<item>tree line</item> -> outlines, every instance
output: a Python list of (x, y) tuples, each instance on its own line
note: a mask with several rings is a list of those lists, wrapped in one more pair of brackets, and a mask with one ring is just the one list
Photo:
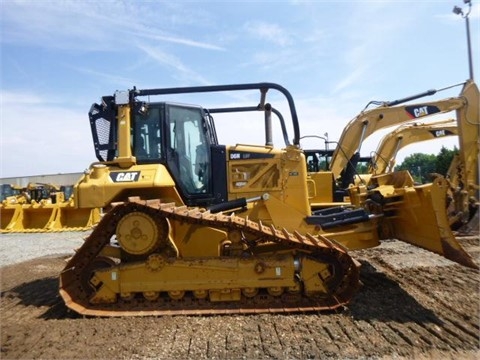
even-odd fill
[(400, 165), (395, 167), (395, 170), (408, 170), (416, 182), (423, 183), (431, 182), (431, 178), (430, 174), (437, 173), (446, 176), (454, 155), (458, 153), (458, 149), (455, 145), (454, 149), (448, 149), (443, 146), (437, 155), (432, 154), (416, 153), (406, 157)]

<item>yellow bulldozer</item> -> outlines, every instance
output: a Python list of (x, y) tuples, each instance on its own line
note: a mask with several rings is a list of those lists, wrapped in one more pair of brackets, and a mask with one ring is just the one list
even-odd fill
[[(389, 173), (393, 171), (397, 154), (403, 148), (416, 143), (458, 135), (458, 128), (456, 118), (442, 121), (436, 121), (432, 123), (409, 123), (398, 127), (383, 137), (372, 156), (360, 156), (355, 158), (356, 166), (354, 178), (350, 179), (352, 182), (368, 184), (372, 175), (379, 175)], [(475, 216), (478, 209), (478, 200), (471, 196), (466, 191), (459, 191), (457, 170), (460, 156), (456, 153), (446, 174), (442, 175), (435, 173), (430, 174), (431, 177), (444, 176), (448, 182), (449, 186), (447, 198), (447, 210), (450, 226), (454, 231), (464, 227), (462, 232), (478, 231), (478, 224), (475, 228), (475, 222), (479, 222)], [(316, 177), (328, 175), (328, 165), (335, 150), (323, 149), (325, 150), (305, 150), (307, 161), (307, 168), (311, 176)], [(334, 198), (335, 203), (321, 201), (325, 199), (330, 200), (332, 190), (323, 188), (323, 193), (315, 197), (315, 202), (311, 205), (315, 208), (322, 208), (341, 205), (346, 206), (350, 205), (349, 198), (344, 196), (348, 191), (336, 190), (342, 196)], [(468, 226), (464, 226), (471, 222)]]
[(14, 185), (9, 187), (11, 195), (5, 197), (0, 204), (1, 233), (53, 232), (58, 231), (72, 231), (89, 230), (96, 223), (100, 220), (101, 212), (99, 208), (88, 209), (84, 208), (79, 208), (75, 206), (73, 197), (70, 196), (71, 191), (70, 187), (41, 183), (30, 183), (23, 187)]
[[(376, 187), (350, 186), (351, 206), (334, 206), (319, 212), (313, 211), (309, 200), (312, 196), (305, 154), (300, 145), (300, 128), (293, 97), (284, 87), (273, 83), (244, 84), (123, 91), (102, 98), (102, 103), (92, 105), (89, 114), (94, 146), (98, 162), (93, 163), (73, 189), (78, 208), (108, 208), (102, 219), (60, 273), (60, 294), (67, 306), (79, 314), (99, 316), (135, 316), (173, 314), (211, 314), (277, 312), (302, 312), (334, 309), (348, 304), (359, 286), (359, 263), (349, 255), (348, 250), (369, 248), (379, 245), (381, 239), (396, 238), (432, 251), (471, 268), (479, 268), (455, 239), (449, 227), (445, 209), (446, 183), (440, 178), (431, 184), (415, 186), (409, 172), (393, 173), (376, 178)], [(265, 145), (223, 145), (218, 142), (213, 114), (240, 113), (247, 122), (250, 112), (262, 112), (265, 125)], [(259, 93), (259, 103), (252, 106), (212, 108), (167, 101), (171, 95), (194, 94), (211, 95), (246, 91)], [(291, 121), (293, 136), (290, 144), (284, 115), (266, 99), (271, 92), (275, 101), (281, 96), (288, 105), (287, 120)], [(278, 149), (272, 145), (272, 119), (276, 116), (281, 124), (285, 146)]]

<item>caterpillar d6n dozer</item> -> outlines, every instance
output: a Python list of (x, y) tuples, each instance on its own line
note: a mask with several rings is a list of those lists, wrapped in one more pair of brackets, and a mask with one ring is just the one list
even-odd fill
[[(305, 156), (299, 145), (300, 129), (293, 98), (285, 88), (273, 83), (248, 84), (143, 90), (135, 89), (102, 98), (102, 104), (93, 104), (89, 114), (97, 160), (75, 187), (75, 197), (80, 207), (110, 209), (68, 263), (60, 275), (60, 293), (67, 306), (80, 314), (99, 316), (129, 316), (175, 314), (204, 314), (314, 311), (338, 308), (348, 303), (357, 290), (359, 282), (359, 264), (349, 255), (348, 250), (375, 247), (383, 236), (405, 239), (472, 268), (478, 267), (452, 236), (445, 214), (445, 186), (441, 181), (418, 188), (403, 179), (392, 178), (388, 185), (395, 195), (379, 194), (364, 188), (352, 188), (352, 196), (359, 205), (350, 208), (336, 207), (320, 214), (313, 212), (309, 203), (308, 180)], [(265, 145), (222, 145), (218, 142), (212, 115), (218, 113), (234, 113), (261, 112), (265, 123)], [(259, 105), (228, 108), (207, 108), (164, 101), (167, 95), (228, 92), (234, 91), (259, 91)], [(282, 113), (265, 100), (271, 91), (286, 98), (294, 135), (290, 143)], [(272, 114), (279, 119), (286, 146), (280, 149), (272, 146)]]

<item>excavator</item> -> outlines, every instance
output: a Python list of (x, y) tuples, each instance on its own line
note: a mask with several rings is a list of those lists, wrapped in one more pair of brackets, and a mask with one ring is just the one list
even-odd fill
[[(328, 212), (316, 213), (310, 206), (306, 157), (300, 146), (300, 127), (293, 97), (283, 86), (273, 83), (242, 84), (118, 91), (91, 106), (89, 116), (94, 147), (97, 159), (74, 187), (76, 206), (86, 208), (109, 208), (82, 245), (68, 261), (60, 275), (59, 292), (67, 307), (82, 315), (101, 316), (143, 316), (148, 315), (304, 312), (336, 309), (349, 303), (359, 285), (359, 263), (350, 256), (349, 250), (370, 248), (379, 245), (381, 239), (396, 238), (429, 250), (470, 268), (479, 269), (477, 265), (456, 240), (449, 228), (445, 210), (446, 182), (440, 178), (431, 184), (416, 186), (407, 172), (389, 174), (377, 179), (377, 187), (351, 186), (350, 193), (353, 205), (347, 208), (340, 206), (330, 208)], [(265, 144), (221, 145), (218, 140), (213, 115), (237, 113), (249, 121), (246, 115), (261, 112), (265, 126)], [(167, 101), (173, 95), (230, 93), (235, 91), (260, 94), (260, 101), (252, 106), (213, 108)], [(284, 115), (266, 99), (271, 92), (275, 101), (281, 96), (287, 104), (293, 139), (287, 135)], [(285, 146), (280, 148), (273, 147), (272, 130), (273, 115), (280, 120)]]
[[(409, 145), (420, 142), (458, 135), (457, 119), (449, 119), (430, 123), (410, 123), (400, 126), (382, 138), (373, 156), (357, 158), (355, 181), (368, 183), (372, 175), (379, 175), (392, 172), (395, 165), (395, 158), (401, 149)], [(450, 185), (447, 197), (447, 209), (450, 226), (453, 230), (457, 230), (471, 220), (478, 208), (477, 202), (469, 198), (467, 202), (464, 196), (455, 195), (455, 183), (457, 183), (456, 171), (458, 163), (458, 153), (454, 158), (450, 167), (445, 177)], [(324, 150), (305, 150), (307, 161), (307, 169), (315, 177), (320, 170), (325, 175), (328, 169), (334, 150), (329, 148)], [(337, 190), (336, 194), (341, 193), (341, 197), (334, 197), (335, 203), (323, 202), (322, 207), (338, 205), (349, 206), (349, 200), (342, 197), (344, 193)], [(368, 169), (368, 174), (358, 170), (361, 166)], [(318, 207), (318, 203), (314, 203), (313, 207)], [(435, 177), (440, 174), (430, 174)], [(453, 201), (456, 197), (457, 201)]]
[(464, 100), (465, 105), (456, 109), (456, 118), (439, 122), (420, 124), (415, 123), (402, 126), (384, 137), (376, 151), (369, 169), (370, 174), (377, 175), (392, 171), (397, 152), (403, 147), (415, 142), (429, 140), (448, 136), (457, 135), (459, 140), (459, 152), (454, 158), (446, 175), (449, 188), (447, 199), (448, 217), (451, 228), (455, 230), (463, 228), (462, 232), (469, 232), (469, 230), (478, 230), (479, 187), (478, 170), (479, 159), (478, 155), (480, 142), (479, 137), (480, 128), (479, 107), (479, 92), (477, 87), (467, 83), (459, 97)]
[[(458, 165), (453, 172), (465, 180), (456, 187), (469, 194), (470, 198), (478, 198), (478, 168), (473, 164), (478, 164), (479, 114), (479, 93), (477, 85), (472, 81), (467, 81), (463, 84), (460, 95), (429, 102), (415, 103), (409, 102), (427, 96), (431, 96), (442, 90), (429, 90), (419, 94), (392, 101), (372, 101), (354, 118), (345, 127), (338, 142), (327, 142), (336, 144), (335, 149), (325, 150), (305, 150), (308, 159), (314, 159), (308, 162), (309, 172), (309, 186), (313, 195), (310, 200), (313, 209), (320, 209), (332, 206), (334, 203), (348, 205), (350, 201), (348, 188), (352, 184), (358, 183), (367, 185), (370, 178), (369, 174), (359, 174), (356, 167), (360, 163), (367, 164), (372, 161), (376, 162), (378, 166), (383, 166), (381, 160), (360, 155), (361, 146), (366, 139), (375, 132), (396, 125), (411, 123), (419, 119), (434, 120), (436, 116), (455, 111), (458, 123), (459, 149), (460, 156), (458, 161)], [(323, 156), (328, 159), (328, 171), (315, 171), (316, 159)], [(333, 176), (334, 181), (329, 184), (330, 175), (329, 171)], [(372, 109), (366, 109), (372, 104), (379, 105)], [(381, 174), (377, 169), (376, 174)]]
[[(392, 172), (395, 165), (395, 159), (398, 151), (407, 146), (414, 143), (458, 135), (458, 128), (456, 118), (432, 123), (416, 123), (404, 125), (399, 127), (384, 137), (377, 148), (370, 164), (369, 169), (370, 175), (378, 175)], [(459, 169), (459, 154), (455, 154), (447, 173), (443, 175), (434, 173), (430, 176), (444, 176), (449, 185), (449, 189), (447, 193), (447, 211), (450, 227), (454, 230), (458, 230), (463, 227), (462, 232), (469, 232), (478, 228), (478, 220), (474, 218), (478, 210), (478, 200), (471, 194), (461, 188), (458, 179), (457, 169)], [(369, 177), (363, 176), (364, 180)], [(474, 222), (477, 222), (476, 228)], [(472, 224), (468, 225), (471, 220)]]
[(6, 197), (0, 204), (1, 233), (12, 233), (74, 231), (88, 230), (96, 223), (100, 220), (101, 213), (99, 208), (89, 209), (82, 209), (74, 207), (74, 199), (70, 197), (71, 191), (70, 186), (59, 186), (54, 184), (40, 183), (29, 183), (26, 187), (14, 186), (10, 186), (12, 189), (12, 194)]
[[(432, 116), (447, 113), (453, 111), (457, 111), (457, 119), (465, 118), (465, 111), (479, 104), (478, 91), (476, 84), (471, 81), (467, 81), (463, 86), (461, 93), (456, 97), (452, 97), (429, 102), (415, 103), (406, 103), (427, 96), (435, 95), (439, 90), (429, 90), (422, 93), (397, 100), (391, 101), (372, 101), (353, 119), (346, 126), (334, 151), (330, 165), (330, 169), (336, 179), (341, 178), (342, 174), (347, 171), (349, 164), (355, 164), (355, 157), (359, 155), (362, 143), (374, 132), (396, 125), (412, 122), (418, 119), (431, 118)], [(346, 178), (342, 179), (343, 187), (348, 187), (351, 178), (347, 175)], [(371, 104), (378, 104), (376, 108), (366, 110)], [(459, 120), (459, 122), (468, 123), (468, 118), (463, 121)], [(478, 123), (472, 126), (477, 130)], [(474, 109), (469, 111), (475, 113)]]
[(447, 201), (449, 221), (452, 229), (464, 234), (478, 233), (480, 229), (480, 220), (479, 213), (480, 203), (478, 195), (478, 186), (473, 187), (471, 182), (469, 188), (465, 188), (465, 184), (462, 178), (464, 168), (462, 165), (460, 154), (455, 154), (453, 159), (447, 172), (447, 177), (450, 189), (448, 193), (448, 201)]
[(452, 136), (458, 136), (458, 129), (456, 119), (447, 119), (449, 120), (438, 121), (431, 123), (413, 123), (404, 125), (397, 128), (382, 138), (373, 156), (368, 170), (370, 174), (377, 175), (392, 172), (395, 165), (395, 160), (398, 153), (402, 148), (415, 143)]

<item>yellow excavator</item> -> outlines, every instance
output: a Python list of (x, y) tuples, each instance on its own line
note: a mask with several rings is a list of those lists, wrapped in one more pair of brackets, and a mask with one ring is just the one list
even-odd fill
[[(478, 185), (472, 182), (466, 183), (470, 186), (465, 187), (464, 175), (461, 154), (455, 154), (447, 173), (447, 177), (450, 189), (447, 203), (449, 219), (452, 229), (453, 229), (465, 234), (478, 233), (480, 229), (480, 221), (479, 212), (480, 204), (478, 192)], [(473, 172), (466, 173), (471, 176)]]
[(0, 218), (1, 222), (0, 233), (7, 233), (73, 231), (89, 230), (96, 223), (100, 220), (101, 211), (97, 208), (91, 209), (83, 209), (75, 207), (73, 197), (65, 198), (69, 191), (68, 187), (42, 183), (29, 183), (26, 187), (14, 186), (12, 195), (6, 197), (0, 204)]
[[(398, 151), (407, 146), (416, 143), (445, 137), (458, 135), (458, 130), (456, 118), (432, 123), (413, 123), (404, 125), (397, 128), (382, 139), (370, 161), (369, 166), (369, 175), (359, 175), (368, 182), (371, 175), (378, 175), (392, 172), (395, 165), (395, 161)], [(445, 176), (449, 186), (449, 190), (447, 194), (447, 210), (450, 226), (453, 230), (457, 230), (471, 220), (475, 214), (478, 208), (478, 201), (471, 201), (475, 198), (469, 197), (467, 193), (459, 190), (456, 172), (460, 156), (456, 154), (448, 170), (447, 174), (442, 175), (434, 173), (430, 176)]]
[[(400, 126), (382, 138), (373, 156), (367, 157), (358, 157), (357, 162), (357, 168), (356, 181), (362, 181), (368, 184), (372, 175), (379, 175), (392, 172), (395, 165), (395, 158), (401, 149), (409, 145), (420, 142), (458, 135), (457, 119), (449, 119), (430, 123), (410, 123)], [(456, 154), (445, 176), (449, 186), (447, 198), (447, 209), (449, 222), (452, 229), (456, 230), (471, 221), (468, 230), (474, 230), (474, 222), (479, 219), (473, 219), (478, 209), (478, 200), (464, 192), (457, 193), (458, 185), (457, 169), (460, 155)], [(334, 150), (305, 150), (307, 161), (307, 168), (315, 177), (320, 170), (324, 175), (328, 174), (328, 165)], [(350, 202), (344, 202), (344, 197), (334, 203), (322, 203), (323, 207), (338, 205), (348, 206)], [(368, 174), (358, 171), (359, 165), (368, 170)], [(430, 174), (435, 177), (441, 174)], [(313, 205), (318, 207), (318, 202)]]
[[(442, 121), (436, 121), (432, 123), (422, 123), (414, 122), (399, 126), (382, 138), (375, 152), (369, 156), (354, 156), (351, 160), (355, 161), (355, 165), (349, 162), (346, 166), (350, 168), (350, 175), (346, 175), (345, 168), (341, 173), (341, 177), (346, 185), (345, 177), (348, 177), (348, 183), (368, 182), (371, 176), (383, 174), (393, 171), (397, 154), (402, 148), (415, 143), (451, 136), (458, 135), (458, 130), (455, 118)], [(307, 161), (307, 170), (312, 178), (319, 179), (320, 177), (327, 178), (332, 175), (329, 169), (335, 149), (328, 149), (328, 140), (324, 138), (320, 137), (325, 141), (325, 149), (308, 149), (304, 150)], [(312, 201), (313, 208), (319, 208), (342, 204), (347, 205), (349, 201), (345, 189), (343, 191), (337, 187), (336, 193), (333, 194), (333, 200), (336, 203), (331, 203), (332, 199), (332, 190), (336, 187), (332, 180), (332, 189), (327, 189), (323, 186), (316, 197)], [(316, 136), (305, 136), (302, 138), (311, 137), (318, 137)], [(338, 142), (338, 146), (341, 148), (342, 144)], [(453, 166), (449, 173), (453, 172)], [(320, 184), (322, 181), (315, 181)]]
[(370, 165), (368, 170), (371, 175), (376, 175), (392, 172), (395, 165), (395, 160), (398, 153), (401, 149), (409, 145), (420, 142), (458, 135), (457, 119), (449, 119), (442, 121), (438, 121), (431, 123), (413, 123), (404, 125), (397, 128), (382, 138), (371, 160)]
[(446, 176), (449, 188), (447, 201), (450, 226), (456, 230), (463, 227), (463, 232), (478, 231), (479, 223), (478, 217), (479, 199), (479, 175), (478, 170), (479, 166), (480, 122), (480, 97), (478, 87), (472, 82), (467, 82), (458, 98), (464, 102), (464, 106), (456, 107), (456, 119), (444, 122), (427, 123), (417, 127), (416, 124), (406, 125), (387, 135), (378, 147), (369, 172), (375, 174), (382, 174), (392, 170), (396, 153), (400, 148), (417, 141), (422, 141), (447, 136), (458, 135), (459, 143), (459, 150), (452, 162)]
[[(207, 314), (317, 311), (337, 308), (349, 303), (359, 285), (359, 263), (349, 255), (348, 250), (375, 247), (384, 238), (398, 238), (432, 251), (471, 268), (479, 268), (455, 239), (448, 225), (445, 208), (446, 183), (441, 178), (430, 184), (415, 187), (407, 171), (377, 178), (377, 187), (351, 186), (350, 191), (353, 207), (336, 206), (321, 212), (311, 211), (306, 158), (300, 146), (300, 128), (293, 97), (284, 87), (273, 83), (244, 84), (122, 91), (102, 98), (102, 103), (92, 105), (89, 115), (97, 160), (74, 187), (76, 206), (86, 208), (110, 208), (60, 274), (60, 294), (66, 305), (79, 314), (99, 316), (134, 316), (176, 314)], [(265, 124), (265, 145), (223, 145), (218, 142), (213, 115), (219, 113), (238, 113), (246, 117), (250, 112), (262, 112)], [(252, 106), (212, 108), (167, 101), (168, 96), (179, 94), (214, 94), (235, 91), (259, 92), (260, 101)], [(281, 94), (287, 103), (294, 136), (291, 144), (286, 130), (284, 115), (266, 99), (271, 92), (276, 100)], [(272, 144), (272, 120), (275, 114), (282, 126), (285, 148), (275, 148)]]
[[(348, 123), (344, 130), (332, 156), (330, 164), (330, 169), (336, 178), (340, 178), (343, 172), (348, 168), (348, 164), (354, 162), (355, 157), (359, 155), (362, 143), (373, 133), (379, 130), (394, 126), (427, 118), (432, 119), (431, 116), (447, 113), (453, 111), (457, 111), (457, 118), (464, 116), (465, 109), (471, 109), (474, 105), (479, 103), (477, 85), (471, 81), (467, 81), (463, 86), (461, 93), (456, 97), (452, 97), (429, 102), (403, 104), (410, 101), (434, 94), (442, 90), (429, 90), (422, 93), (397, 100), (381, 102), (377, 101), (372, 101), (366, 106), (364, 110)], [(347, 175), (347, 178), (343, 181), (344, 187), (348, 187), (350, 179)], [(378, 106), (372, 109), (367, 109), (372, 104), (377, 104)]]
[[(463, 106), (455, 106), (457, 126), (457, 131), (459, 142), (459, 151), (458, 155), (454, 157), (446, 178), (439, 176), (440, 181), (445, 182), (447, 189), (447, 199), (446, 204), (449, 224), (452, 229), (467, 233), (474, 231), (478, 232), (479, 222), (479, 185), (480, 117), (480, 95), (479, 90), (475, 83), (470, 80), (465, 83), (459, 96), (450, 100), (458, 100), (462, 102)], [(373, 176), (366, 186), (369, 187), (375, 187), (380, 183), (383, 176), (390, 176), (386, 173), (385, 175)], [(434, 135), (445, 135), (442, 129)], [(454, 128), (449, 131), (455, 132)]]
[[(350, 202), (348, 188), (351, 184), (360, 183), (367, 184), (370, 178), (369, 174), (361, 174), (356, 170), (359, 164), (368, 165), (372, 160), (371, 156), (360, 156), (361, 145), (369, 136), (375, 132), (395, 125), (411, 123), (418, 119), (435, 121), (435, 116), (449, 112), (456, 111), (456, 119), (462, 125), (458, 127), (459, 149), (462, 156), (455, 171), (461, 174), (460, 178), (467, 176), (469, 185), (460, 184), (460, 188), (468, 187), (471, 195), (477, 198), (473, 193), (478, 186), (478, 175), (472, 164), (478, 163), (478, 149), (477, 151), (479, 120), (478, 113), (479, 101), (478, 88), (473, 81), (466, 81), (463, 86), (459, 96), (421, 103), (409, 103), (410, 101), (434, 94), (442, 90), (431, 90), (415, 95), (393, 101), (372, 101), (353, 119), (347, 124), (338, 142), (326, 141), (326, 144), (336, 144), (335, 148), (328, 150), (305, 150), (309, 172), (309, 187), (313, 196), (309, 199), (314, 210), (342, 203), (347, 206)], [(327, 171), (318, 168), (318, 164), (327, 165)], [(377, 104), (376, 108), (366, 110), (372, 104)], [(382, 166), (381, 160), (372, 159)], [(334, 180), (330, 182), (332, 175)], [(381, 173), (377, 170), (376, 175)]]

